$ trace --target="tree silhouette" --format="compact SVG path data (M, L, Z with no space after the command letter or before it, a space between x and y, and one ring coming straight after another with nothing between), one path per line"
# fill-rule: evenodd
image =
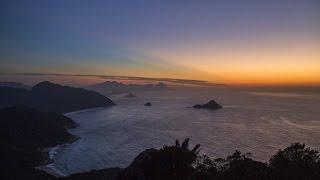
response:
M309 179L311 180L320 178L320 155L318 151L311 149L304 144L295 143L288 147L283 150L279 150L270 160L270 164L277 179L293 179L291 180L300 179Z
M181 144L177 139L174 146L165 146L158 151L152 154L150 159L144 162L144 168L145 174L147 179L169 179L186 180L191 179L194 175L194 169L193 165L194 165L198 156L200 145L198 144L191 149L189 149L189 143L190 139L186 138Z
M181 144L177 139L174 145L168 146L164 146L160 150L152 149L147 150L140 154L132 164L132 167L124 171L121 175L119 179L124 180L130 179L161 180L165 179L172 180L284 180L288 179L293 180L316 180L320 179L320 153L305 146L305 144L295 143L283 150L279 150L270 160L269 163L256 161L250 158L250 154L242 153L240 151L236 151L225 158L210 159L207 155L199 155L200 148L199 144L191 148L189 146L190 141L187 137Z

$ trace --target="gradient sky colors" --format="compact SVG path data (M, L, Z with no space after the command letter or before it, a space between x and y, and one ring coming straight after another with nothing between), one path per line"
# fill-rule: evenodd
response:
M231 84L288 85L320 85L320 0L202 0L198 1L184 0L167 0L90 1L59 0L55 1L27 1L1 0L0 5L0 73L20 73L25 72L79 74L93 74L196 79L219 83Z

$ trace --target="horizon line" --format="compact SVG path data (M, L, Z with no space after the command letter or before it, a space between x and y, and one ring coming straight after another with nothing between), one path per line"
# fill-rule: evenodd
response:
M195 85L214 86L226 86L226 84L211 83L211 82L203 80L187 79L176 78L152 77L131 76L112 75L92 74L76 74L56 73L27 73L29 72L21 73L8 73L0 72L0 75L12 75L31 76L65 76L84 77L95 77L105 79L127 80L129 80L144 81L142 80L151 81L161 81L174 83L183 84Z
M178 78L158 77L150 77L132 76L114 75L92 74L77 74L55 73L36 73L32 72L14 73L0 72L0 75L10 75L31 76L51 76L82 77L95 77L105 79L125 80L148 81L161 81L173 83L190 85L211 86L240 87L320 87L320 84L264 84L244 83L240 84L218 83L210 82L205 80L187 79Z

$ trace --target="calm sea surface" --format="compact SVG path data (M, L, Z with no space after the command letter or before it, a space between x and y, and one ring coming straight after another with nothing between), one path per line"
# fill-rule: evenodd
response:
M224 90L204 90L191 91L172 90L160 92L136 93L137 98L126 98L122 96L110 97L116 102L117 106L106 108L99 108L65 114L81 125L70 132L82 138L72 144L64 145L52 153L55 162L53 166L62 173L66 174L110 167L126 167L139 153L147 148L159 148L166 144L173 144L176 139L182 140L186 137L191 137L191 144L201 144L201 152L213 157L224 157L232 153L237 149L243 152L251 152L253 158L265 161L280 148L284 148L293 142L303 142L312 147L320 150L320 94L286 93L256 92L240 92ZM198 103L205 103L212 98L225 107L221 110L215 111L194 109L189 107ZM151 102L153 107L145 107L144 102Z

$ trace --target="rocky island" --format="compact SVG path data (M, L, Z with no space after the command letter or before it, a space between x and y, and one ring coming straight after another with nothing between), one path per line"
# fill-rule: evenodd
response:
M151 102L148 102L143 105L145 106L150 106L148 107L152 106Z
M193 106L193 108L202 109L206 109L217 110L223 108L223 107L213 100L211 100L207 103L202 105L198 104Z

